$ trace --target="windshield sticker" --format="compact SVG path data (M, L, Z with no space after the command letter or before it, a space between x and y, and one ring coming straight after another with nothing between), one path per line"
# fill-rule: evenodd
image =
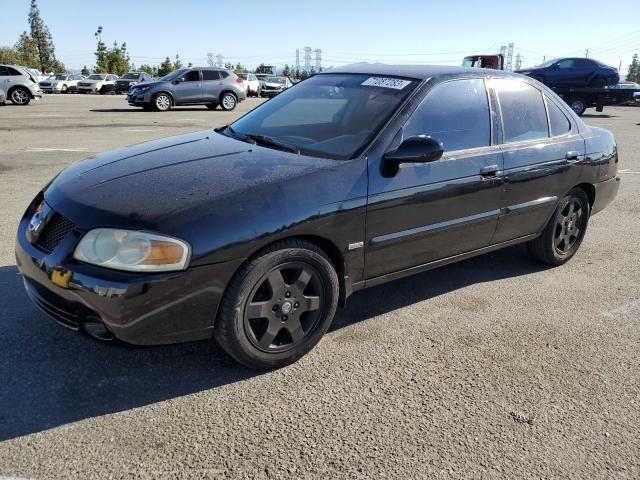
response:
M402 79L382 77L370 77L360 85L367 86L371 86L401 90L411 83L411 81Z

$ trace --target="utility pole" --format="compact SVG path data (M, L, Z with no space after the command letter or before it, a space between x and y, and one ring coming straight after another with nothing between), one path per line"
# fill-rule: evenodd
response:
M305 47L304 50L304 69L307 73L311 71L311 58L312 48L310 47Z
M589 51L588 48L585 52L585 58L588 58Z
M515 63L515 70L520 70L522 64L523 58L519 52L516 54Z
M224 67L224 56L220 54L217 54L216 57L217 61L216 65L219 69L220 68Z
M315 49L315 68L316 72L320 72L322 68L321 64L322 60L321 56L322 52L321 49Z
M512 71L513 69L513 58L514 42L513 44L512 42L508 44L507 56L506 61L506 68L504 68L508 71Z
M623 61L621 60L620 59L618 71L619 73L621 70Z
M300 71L300 48L296 49L296 53L295 68L296 72Z
M209 67L214 67L215 65L214 61L214 57L213 53L207 53L207 62Z

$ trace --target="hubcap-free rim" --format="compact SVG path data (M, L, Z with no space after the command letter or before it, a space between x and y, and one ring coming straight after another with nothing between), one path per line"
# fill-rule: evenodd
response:
M584 109L584 103L581 101L576 101L572 102L571 106L574 111L574 112L579 113L583 111Z
M165 95L159 95L156 99L156 106L161 110L167 110L170 106L171 102L169 98Z
M567 255L571 250L579 239L584 227L583 226L585 216L581 202L575 198L571 198L570 200L557 217L554 232L554 237L553 241L554 247L558 253L563 256Z
M234 96L230 94L228 94L224 96L223 101L223 105L226 109L230 109L234 108L236 102Z
M244 308L243 322L246 335L254 347L264 352L277 353L289 350L300 344L314 332L319 323L323 311L325 287L317 270L309 264L301 262L289 262L278 266L262 277L255 285Z
M19 90L15 90L12 94L12 99L15 103L22 104L26 103L28 99L28 95L23 90L17 89Z

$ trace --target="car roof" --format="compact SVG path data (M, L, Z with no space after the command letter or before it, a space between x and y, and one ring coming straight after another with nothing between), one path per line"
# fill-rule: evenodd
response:
M398 76L423 80L446 75L458 75L483 73L489 76L513 76L512 72L507 72L499 70L439 65L397 65L377 63L369 63L363 62L354 64L333 68L322 73L322 74L335 73L347 73L377 75Z

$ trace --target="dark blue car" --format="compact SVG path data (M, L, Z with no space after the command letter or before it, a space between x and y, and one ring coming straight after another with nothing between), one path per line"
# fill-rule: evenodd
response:
M529 69L516 71L517 72L531 77L551 87L595 87L600 88L610 85L616 85L620 79L617 69L606 65L598 61L587 58L564 58L550 60L538 66Z

